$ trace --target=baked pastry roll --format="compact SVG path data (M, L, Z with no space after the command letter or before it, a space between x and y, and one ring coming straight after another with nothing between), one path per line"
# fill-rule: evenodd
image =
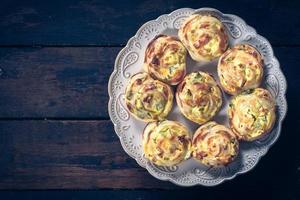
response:
M177 85L184 77L186 73L186 57L187 51L184 46L180 41L180 40L172 36L160 35L151 41L147 47L145 52L144 69L154 78L162 81L171 85Z
M176 93L176 100L181 112L184 116L190 120L199 124L202 124L208 121L217 113L220 108L222 104L222 95L221 91L219 87L212 76L207 73L199 71L200 72L195 72L190 74L186 76L182 82L178 85Z
M155 122L149 123L146 127L143 134L143 139L142 143L145 157L152 162L157 165L162 166L170 166L175 165L186 159L190 157L190 150L191 144L190 133L188 129L182 124L178 122L174 121L170 121L166 120L167 121Z
M261 137L265 134L269 132L272 128L275 122L276 117L275 110L275 101L274 99L268 90L261 88L257 88L251 90L245 91L238 95L233 97L229 105L228 113L230 126L234 133L242 140L251 141Z
M220 20L212 16L206 15L194 14L186 19L179 30L178 34L179 38L188 50L192 58L197 61L208 61L216 58L220 56L226 51L228 44L228 37L224 27Z
M228 128L224 126L212 121L205 124L201 126L196 131L193 137L192 142L192 156L197 160L206 165L211 166L223 166L229 163L234 160L237 155L239 151L239 143L237 138L233 132Z
M163 119L167 116L170 111L172 107L173 101L173 92L169 85L157 80L153 80L147 73L138 73L132 77L126 89L125 94L125 99L126 105L128 109L136 118L146 122L150 122Z
M222 88L228 93L234 95L244 90L256 88L260 85L263 75L263 61L262 57L258 51L253 47L249 45L245 44L239 44L229 49L220 57L218 65L218 74Z

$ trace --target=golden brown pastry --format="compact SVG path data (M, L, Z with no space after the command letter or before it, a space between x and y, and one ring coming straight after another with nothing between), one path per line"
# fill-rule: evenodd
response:
M274 99L268 90L261 88L258 88L246 91L232 98L229 107L228 113L230 126L233 131L241 140L252 141L263 136L266 133L270 132L275 122L276 117L275 110L275 101Z
M224 27L220 20L212 16L206 15L194 14L186 19L179 30L178 34L179 38L188 50L192 58L197 61L208 61L217 58L226 51L228 44L228 37Z
M221 91L219 87L212 76L207 73L198 71L200 72L195 72L187 75L182 82L178 85L176 93L176 100L181 112L184 116L190 120L199 124L202 124L210 120L219 110L222 104L222 95Z
M206 165L211 166L222 166L227 164L234 160L237 155L239 151L239 144L237 138L233 132L228 128L215 122L211 121L201 126L196 131L193 137L192 142L192 156L197 160Z
M143 144L144 154L146 158L157 165L164 166L170 166L175 165L186 159L190 157L190 148L191 144L190 133L188 129L182 124L178 122L165 120L167 121L155 122L149 123L146 127L143 134Z
M136 118L146 122L150 122L163 119L167 116L170 111L172 107L173 101L173 92L169 85L157 80L153 80L147 73L138 73L132 77L126 89L125 94L126 98L125 99L126 104L128 109Z
M244 90L256 88L260 85L263 75L263 60L259 52L253 47L249 45L245 44L239 44L229 49L220 57L218 65L218 74L222 88L228 93L234 95Z
M159 36L155 38L151 41L147 47L145 54L144 69L154 78L162 81L171 85L177 85L184 77L186 73L186 56L187 52L185 48L181 42L177 38L170 36L163 35L159 35Z

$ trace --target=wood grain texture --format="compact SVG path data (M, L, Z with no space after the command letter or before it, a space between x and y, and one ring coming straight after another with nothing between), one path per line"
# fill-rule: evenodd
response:
M114 66L114 60L120 48L21 48L0 48L0 66L1 70L0 83L0 116L3 118L49 118L53 117L76 118L108 118L107 107L108 100L107 87L107 83Z
M157 180L150 175L125 153L120 144L119 140L113 130L113 126L110 121L79 121L27 120L15 120L3 121L0 121L0 189L89 189L112 188L132 189L136 188L143 189L149 188L156 189L177 189L180 188L168 182ZM287 127L292 124L286 122L283 127L282 136L275 146L271 148L267 155L263 158L255 169L246 174L240 176L217 187L216 188L222 191L233 191L237 188L241 188L244 192L252 189L256 189L264 191L268 190L281 189L287 192L295 191L299 177L299 156L297 153L297 140L289 140L293 136L293 132L289 132ZM289 122L294 121L289 118Z
M179 8L186 7L198 8L203 7L213 7L218 9L225 13L235 14L241 17L250 25L257 29L257 32L269 39L272 44L281 45L300 45L300 20L299 6L297 1L283 1L279 0L273 1L250 0L242 1L237 0L225 1L196 0L188 1L184 0L170 1L149 0L145 1L120 1L116 0L104 1L89 1L75 0L53 1L36 1L32 0L26 1L6 0L2 0L0 7L0 45L106 45L124 45L129 38L133 36L141 25L150 20L157 18L159 15L169 13L174 10Z
M285 191L281 188L277 188L273 190L267 190L264 188L247 188L232 190L225 190L220 187L208 188L210 187L203 187L199 188L183 188L175 190L170 191L162 190L108 190L86 191L17 191L10 191L0 192L1 196L5 199L13 200L17 199L28 200L38 199L47 200L63 200L70 199L75 200L98 199L128 200L152 200L181 199L208 198L211 200L224 199L224 197L230 196L230 200L240 200L241 198L244 200L262 199L297 200L300 196L299 192L295 191L291 191L289 192Z
M108 100L107 85L109 77L113 69L115 57L121 48L103 48L93 47L87 48L79 47L51 48L0 48L0 67L2 71L0 78L0 118L56 118L97 119L108 119L107 104ZM300 55L300 48L294 48L278 47L274 48L275 54L281 63L282 69L287 77L290 93L288 93L289 101L289 105L296 105L300 101L300 97L297 93L300 77L295 63L300 63L300 57L295 55Z
M84 189L107 188L133 188L140 187L144 188L159 187L175 187L170 183L162 182L157 180L150 175L124 152L116 135L113 131L113 126L110 121L29 121L0 121L0 189Z

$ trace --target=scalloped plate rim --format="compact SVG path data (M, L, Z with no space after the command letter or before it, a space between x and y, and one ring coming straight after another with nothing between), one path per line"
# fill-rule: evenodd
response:
M267 154L270 149L276 142L281 134L282 124L286 116L288 109L286 98L286 94L288 85L287 86L287 81L281 69L280 64L277 58L275 57L273 49L271 44L266 38L262 36L257 33L256 29L249 25L240 17L236 15L232 14L223 13L217 9L209 7L204 7L196 9L185 7L186 8L181 8L174 10L168 14L163 14L156 18L157 19L150 20L146 22L137 30L136 34L129 39L126 44L119 52L115 60L114 64L114 68L110 76L108 83L108 95L109 93L108 111L109 115L114 127L115 132L119 138L122 147L127 154L136 161L138 165L144 168L154 177L160 180L164 181L168 181L178 186L189 187L199 185L203 186L210 187L216 186L226 181L234 179L238 175L246 173L254 169L262 158ZM128 48L130 43L134 41L145 27L154 22L158 22L162 18L165 16L169 16L181 10L190 10L196 12L203 10L207 10L217 12L223 15L232 16L238 19L248 28L252 29L254 34L260 37L267 42L270 47L272 58L273 59L278 62L278 71L282 74L283 82L283 99L284 105L286 112L282 114L282 119L278 120L278 133L272 144L269 145L265 152L260 155L254 165L250 168L242 171L238 171L233 175L229 177L224 178L219 182L215 184L207 185L199 183L186 184L186 185L178 183L174 179L167 177L160 177L148 169L147 165L144 165L138 161L136 157L129 152L125 147L122 141L122 136L119 135L117 131L117 125L112 116L111 104L112 106L112 80L117 72L117 62L119 61L120 57L124 51Z

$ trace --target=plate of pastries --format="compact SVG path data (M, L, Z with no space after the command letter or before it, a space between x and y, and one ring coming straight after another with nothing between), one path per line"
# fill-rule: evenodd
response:
M116 58L114 70L111 75L108 86L109 98L108 110L116 132L120 139L121 144L126 153L137 161L140 166L146 168L150 174L161 180L167 180L182 186L190 186L197 185L214 186L252 169L279 137L282 123L287 111L287 105L285 96L287 84L278 61L274 55L271 45L265 38L256 33L255 29L246 24L240 17L229 14L224 14L214 8L202 8L198 9L182 8L145 23L129 41Z

